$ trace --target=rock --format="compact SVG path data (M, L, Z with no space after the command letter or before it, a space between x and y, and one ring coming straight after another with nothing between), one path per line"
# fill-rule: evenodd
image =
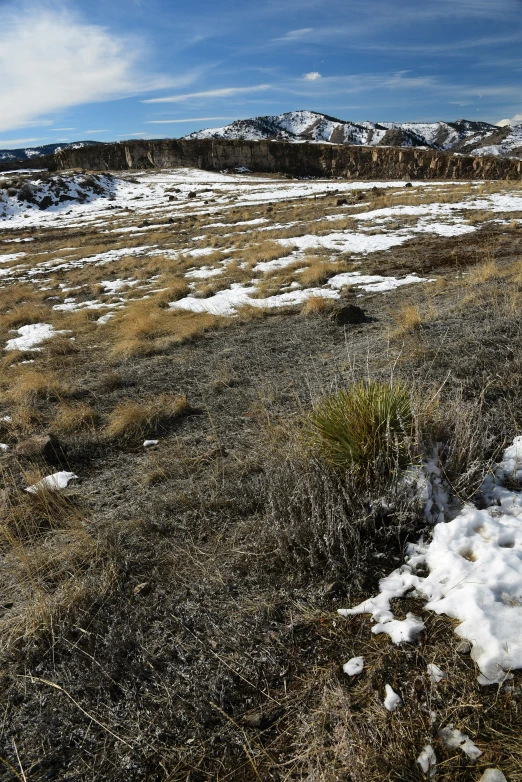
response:
M46 197L42 198L38 205L40 210L44 210L52 206L53 205L53 201L51 197L49 196L44 196Z
M194 191L190 191L187 195L188 198L195 198L197 195L198 194Z
M149 582L143 582L134 587L133 592L134 595L141 595L145 596L151 592L152 586Z
M170 195L168 198L169 202L175 201L177 200L176 196Z
M261 730L265 730L276 722L283 713L283 709L279 708L269 712L259 712L248 715L243 718L243 723L247 726Z
M337 307L333 310L330 316L331 320L338 325L358 324L368 322L369 319L363 309L362 309L356 305L350 304L345 304Z
M329 597L346 597L347 593L346 587L343 583L339 582L333 582L326 586L324 594Z
M58 464L64 459L64 451L62 446L56 437L51 434L43 434L41 435L35 435L17 444L14 450L16 456L28 459L37 459L42 458L50 464Z
M506 778L502 771L495 769L491 768L486 770L480 778L479 782L507 782Z
M413 186L414 185L410 182L407 182L405 186L407 188L412 188Z
M336 201L336 206L342 206L347 204L348 202L346 198L338 198Z
M458 644L456 648L456 652L460 655L468 655L470 654L472 649L472 645L469 641L465 640L463 640Z
M357 201L361 201L365 199L366 197L366 193L362 192L361 192L357 194L356 199Z

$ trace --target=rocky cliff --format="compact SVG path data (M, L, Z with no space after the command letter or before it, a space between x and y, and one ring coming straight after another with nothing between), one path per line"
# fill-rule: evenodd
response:
M300 176L339 177L354 179L452 179L456 180L479 179L510 179L517 180L522 178L522 160L486 156L475 157L415 148L370 147L308 143L294 144L271 141L214 140L179 139L150 141L139 140L59 151L53 156L38 159L39 165L47 166L53 170L84 169L92 171L111 171L179 167L193 167L209 170L231 169L244 167L254 172L269 172Z

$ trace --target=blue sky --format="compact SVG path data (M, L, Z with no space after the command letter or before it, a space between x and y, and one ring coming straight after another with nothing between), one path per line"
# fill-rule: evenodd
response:
M468 118L493 122L510 117L522 122L522 0L242 0L111 0L0 0L0 148L83 139L105 140L175 137L206 127L221 126L235 119L307 108L354 121L429 121Z

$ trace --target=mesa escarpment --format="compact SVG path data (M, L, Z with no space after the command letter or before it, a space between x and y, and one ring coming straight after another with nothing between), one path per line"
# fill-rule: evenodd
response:
M109 171L158 168L189 167L218 171L244 167L254 172L281 173L296 176L340 177L354 179L364 179L493 180L522 178L522 160L501 158L492 156L475 157L415 148L373 147L324 144L290 144L285 142L199 139L166 139L153 141L140 140L63 150L45 159L45 165L58 170L81 168L93 171Z

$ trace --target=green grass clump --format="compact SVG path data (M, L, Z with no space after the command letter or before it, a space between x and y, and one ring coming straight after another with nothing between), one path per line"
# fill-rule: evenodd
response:
M401 383L385 383L370 381L357 383L347 390L342 390L320 401L311 414L305 432L305 440L329 466L342 469L353 468L359 471L385 470L391 472L397 467L405 466L411 459L411 443L414 430L414 417L409 389Z

